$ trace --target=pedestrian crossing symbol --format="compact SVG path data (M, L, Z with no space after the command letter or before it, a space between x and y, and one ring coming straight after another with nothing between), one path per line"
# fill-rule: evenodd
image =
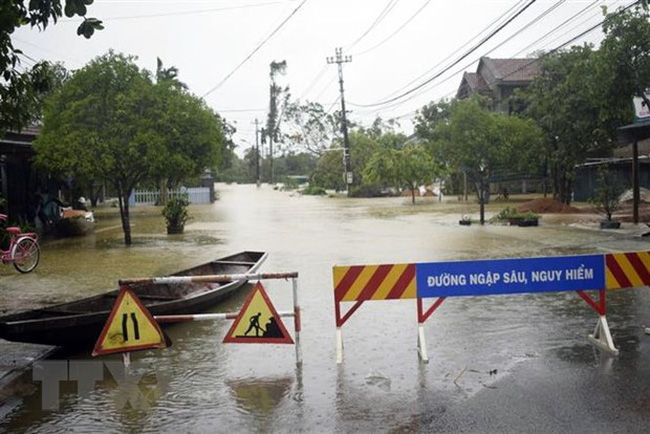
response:
M171 343L158 324L133 292L126 287L122 287L118 295L116 301L105 325L96 343L92 354L93 356L150 349L158 349L168 347Z
M258 282L251 293L246 300L243 306L223 341L225 343L259 343L282 344L294 344L293 340L287 331L280 317L271 302L262 285Z

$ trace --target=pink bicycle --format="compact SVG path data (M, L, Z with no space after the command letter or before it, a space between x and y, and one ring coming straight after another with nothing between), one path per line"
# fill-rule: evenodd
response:
M38 242L38 237L36 233L23 233L19 227L7 227L5 230L9 236L9 246L7 250L0 249L1 259L3 264L13 263L14 267L21 273L28 273L34 270L38 265L40 257L40 248ZM6 215L0 213L0 222L4 222L8 219Z

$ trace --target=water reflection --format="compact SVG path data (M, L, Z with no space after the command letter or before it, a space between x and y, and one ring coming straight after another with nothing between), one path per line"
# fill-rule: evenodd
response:
M133 220L136 244L128 249L121 246L121 233L109 211L98 217L106 230L85 239L56 241L45 245L42 263L33 275L1 274L0 309L12 310L79 298L113 288L118 277L162 275L244 249L269 251L269 258L262 271L299 271L300 300L303 311L303 368L296 370L294 350L287 346L227 345L221 344L230 322L200 322L176 325L167 329L174 346L162 351L146 351L135 355L133 363L143 364L134 373L143 374L140 388L142 408L126 405L118 381L109 376L81 399L74 385L61 381L61 405L58 411L42 411L40 385L31 381L31 371L23 380L24 393L12 393L9 413L0 419L0 431L35 432L97 431L130 432L298 431L315 432L428 431L451 414L464 418L468 407L486 397L528 396L539 390L597 386L597 393L580 395L586 407L597 396L613 396L618 408L633 409L630 399L640 399L649 374L650 337L640 335L643 326L650 326L650 296L647 290L610 293L608 320L621 357L606 360L585 341L598 317L574 292L448 299L424 326L431 363L422 366L415 351L417 327L415 301L366 303L344 326L345 362L340 368L335 363L331 265L336 264L407 262L572 254L648 248L627 236L607 234L559 224L543 224L539 228L461 227L456 222L466 205L429 203L411 207L398 198L369 200L292 197L263 186L220 186L222 200L213 205L190 208L194 218L182 236L168 237L158 208L136 210ZM277 310L287 310L291 303L290 285L279 280L264 284ZM212 311L229 312L238 311L249 289L244 290ZM556 392L549 400L573 400L574 394ZM69 358L82 361L91 360L84 353ZM480 431L481 425L465 425L469 430ZM0 352L12 344L0 343Z
M237 408L245 414L251 414L265 418L273 415L284 400L289 398L292 393L293 378L259 379L256 378L252 379L227 380L226 384L230 389L233 398L236 402Z

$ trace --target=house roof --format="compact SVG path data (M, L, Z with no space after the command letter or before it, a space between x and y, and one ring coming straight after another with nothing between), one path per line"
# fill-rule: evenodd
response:
M483 91L488 90L495 85L508 84L521 86L526 84L533 80L540 72L539 62L534 58L495 59L487 57L482 57L479 62L476 72L465 72L462 79L456 95L459 99Z
M482 76L476 73L465 72L464 76L470 88L474 91L478 91L487 88L487 85L485 81Z
M457 92L457 97L461 97L473 94L483 90L488 89L487 84L481 75L477 73L465 72L464 74ZM468 95L463 95L465 93Z
M41 127L37 125L34 125L27 127L20 131L7 131L4 136L0 136L0 152L5 153L25 152L29 153L33 152L32 145L33 140L38 136Z
M481 64L485 65L491 71L494 76L495 81L501 81L502 83L513 82L531 81L539 74L540 70L539 62L533 58L494 59L487 57L481 57L477 70L480 70Z

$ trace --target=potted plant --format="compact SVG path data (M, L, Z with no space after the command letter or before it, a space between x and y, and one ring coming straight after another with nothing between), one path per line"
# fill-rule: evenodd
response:
M623 187L615 176L605 168L600 168L598 171L597 187L595 190L595 194L590 200L598 212L604 215L605 219L600 222L600 229L616 229L620 228L620 222L613 219L613 215L621 206L620 196L623 192Z
M461 219L459 222L460 225L469 226L472 224L471 219L469 215L463 215Z
M189 205L189 200L185 197L181 197L177 198L169 199L162 211L162 214L166 220L167 232L169 234L178 234L183 233L185 223L191 218L189 215L187 208Z
M518 227L538 226L539 219L539 215L530 211L527 212L521 215L521 219L517 222Z
M530 211L525 213L521 213L514 208L507 207L498 214L495 217L497 221L507 221L509 225L514 226L526 227L533 226L538 226L539 219L539 215L534 213Z

